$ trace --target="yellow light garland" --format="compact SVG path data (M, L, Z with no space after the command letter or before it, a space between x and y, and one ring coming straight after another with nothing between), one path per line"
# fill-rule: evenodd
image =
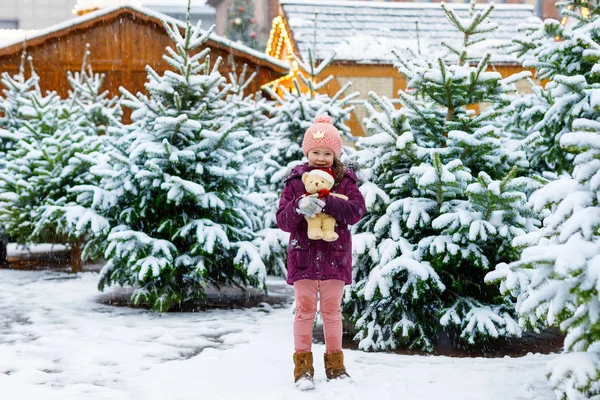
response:
M581 7L580 10L580 15L584 18L588 19L590 16L590 10L586 7ZM563 16L561 19L560 23L564 26L567 22L568 20L568 16ZM570 5L566 7L568 10L572 10L573 9L572 5Z
M282 77L263 85L263 87L267 86L276 87L281 82L285 80L289 80L297 75L299 68L298 64L294 59L292 55L295 51L284 21L283 16L276 16L272 22L272 26L266 48L265 53L270 56L287 62L290 67L290 72L287 76ZM282 51L285 45L287 51L285 57L282 57ZM274 45L275 38L277 35L277 44Z
M585 19L589 18L590 14L590 10L587 8L586 7L582 7L581 9L581 13L582 17L587 18Z

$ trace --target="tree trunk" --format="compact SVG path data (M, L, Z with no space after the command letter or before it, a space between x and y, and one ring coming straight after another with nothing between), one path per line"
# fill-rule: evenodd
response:
M7 258L7 251L8 237L4 234L0 234L0 268L10 268Z
M81 242L77 241L78 242L71 243L71 268L72 268L71 272L74 273L83 272L82 260L81 257L82 253Z

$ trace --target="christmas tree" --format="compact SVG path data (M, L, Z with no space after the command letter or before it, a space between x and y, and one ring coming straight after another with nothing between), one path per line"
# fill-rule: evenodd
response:
M564 345L565 352L549 365L548 376L558 398L579 399L594 398L600 394L600 329L598 288L600 283L596 261L600 258L599 235L600 220L598 216L600 188L598 184L600 148L600 82L598 78L600 55L597 44L600 40L600 30L596 24L600 19L600 10L594 4L575 1L561 2L563 15L576 21L570 29L553 20L548 20L530 31L527 37L517 43L523 48L523 56L528 64L538 66L538 75L551 80L546 85L550 106L538 124L541 132L556 132L553 146L568 155L562 169L573 174L564 173L531 195L530 205L545 216L542 229L515 240L514 245L524 248L521 259L510 263L501 264L486 277L490 281L501 281L503 291L517 297L517 308L523 325L538 329L548 326L559 326L566 334Z
M20 129L23 138L7 153L7 168L0 178L4 192L1 201L0 219L6 227L8 233L19 243L54 243L70 245L72 269L75 273L82 270L82 247L91 235L87 225L106 230L106 223L100 219L100 228L96 225L98 220L76 204L76 194L70 190L76 186L93 184L99 180L89 172L90 165L97 163L96 159L101 157L103 146L96 133L97 129L93 116L88 111L90 107L97 110L103 108L103 103L97 95L101 87L93 85L94 75L86 63L86 55L81 74L77 74L77 80L70 74L72 87L69 98L63 101L53 92L43 96L38 91L32 92L25 104L29 107L28 118ZM82 214L92 219L84 221ZM86 90L80 90L85 85Z
M397 110L389 100L370 93L370 102L365 105L369 116L365 121L370 135L357 143L357 159L364 168L366 183L361 186L369 212L355 227L355 256L354 284L346 293L344 306L359 331L356 337L360 348L367 350L385 350L400 347L412 347L431 352L442 336L449 336L453 343L471 343L521 334L510 297L499 295L497 288L485 285L485 273L503 260L516 260L519 251L509 244L513 238L524 234L535 226L524 203L532 181L518 176L517 165L527 165L517 158L523 154L510 154L501 147L501 129L493 122L500 112L493 106L475 115L467 106L482 103L498 104L503 93L515 92L514 82L527 74L502 78L497 72L486 72L491 55L485 55L472 67L471 45L480 41L497 26L488 20L493 4L476 11L472 1L469 18L461 18L449 7L442 3L446 16L465 36L462 48L446 45L454 56L455 62L417 57L410 60L400 57L397 67L407 79L407 91L399 91L403 109Z
M522 114L515 113L515 118L519 118L527 128L523 147L531 161L531 168L538 172L551 171L559 174L563 172L572 172L573 164L573 156L560 145L561 136L568 131L572 121L578 118L586 118L594 112L587 101L587 84L598 82L598 74L594 57L590 57L595 50L595 35L590 23L596 20L595 5L577 1L561 1L558 5L565 21L569 20L568 25L575 25L570 29L555 19L547 19L541 25L533 24L524 27L526 35L514 41L509 50L519 56L524 67L535 68L538 79L551 81L544 87L534 87L534 94L528 96L536 109L524 109Z
M178 26L165 23L166 30L175 43L175 49L168 47L164 59L174 68L160 76L148 65L147 96L138 92L137 97L122 88L124 105L133 109L131 125L109 130L108 138L113 144L106 164L93 167L92 172L103 179L97 187L78 187L86 206L111 220L112 228L107 238L105 256L108 261L101 273L99 289L115 284L136 286L132 299L135 304L147 304L159 311L165 311L182 302L203 297L207 285L262 286L265 272L257 248L250 243L254 238L250 220L241 203L241 189L247 179L241 172L245 162L242 151L250 143L248 132L238 130L243 121L232 121L228 116L233 105L225 101L230 88L218 71L220 58L211 66L208 47L202 48L214 28L204 31L190 24L188 8L188 21L182 35Z
M13 76L6 72L2 73L0 77L0 82L4 87L3 91L4 98L0 97L0 171L5 170L6 166L6 153L24 136L19 131L26 120L26 104L29 99L29 95L34 91L39 91L39 78L34 70L31 57L27 58L26 50L23 50L20 63L19 73ZM9 239L3 226L0 226L0 266L4 267L8 267L7 253L7 246ZM26 60L30 66L30 77L25 79L25 70Z
M122 110L118 102L118 97L109 98L109 90L102 90L105 75L94 73L90 61L91 54L89 42L83 57L81 70L75 72L67 71L68 79L71 86L69 93L69 97L75 104L78 110L78 114L82 116L82 122L84 127L92 128L94 135L104 135L108 126L119 126Z
M258 40L258 35L257 31L258 27L254 13L254 9L253 2L248 0L234 0L233 4L228 10L228 24L225 32L225 36L232 41L245 45L254 49L259 49L261 46Z
M20 140L6 153L6 166L0 174L0 186L2 190L0 197L0 220L11 238L21 244L29 243L40 238L33 238L33 232L40 215L39 205L58 188L56 184L49 185L49 181L54 178L55 184L57 179L49 175L52 168L51 162L52 155L48 156L41 144L44 139L52 138L57 132L66 128L69 116L62 101L55 92L49 92L45 97L38 91L32 91L24 102L26 119L19 130Z
M12 77L8 72L3 72L0 78L0 82L4 88L2 91L4 97L0 99L0 154L1 162L4 163L6 153L21 137L19 130L23 125L27 118L25 114L28 100L30 93L34 91L40 91L38 84L40 79L33 69L32 59L26 57L26 51L24 50L21 57L20 72ZM25 79L25 71L26 59L30 66L30 77Z
M65 103L71 114L67 127L48 143L43 143L45 147L54 149L57 158L53 159L53 166L62 168L61 177L61 185L67 192L57 198L48 198L40 208L41 213L35 232L53 232L60 238L69 243L72 251L71 258L73 272L82 270L81 262L87 258L97 258L102 255L96 251L98 242L104 240L110 225L108 221L83 207L77 201L77 191L71 189L89 185L98 185L100 178L90 172L90 167L106 161L107 147L103 136L109 127L117 127L121 124L120 119L122 112L117 97L109 98L107 90L103 90L104 74L94 73L90 62L90 47L87 43L80 71L66 72L71 88Z
M233 121L241 122L240 128L245 130L251 135L248 139L249 145L242 152L247 163L243 167L243 173L249 177L247 183L243 189L244 194L243 198L244 206L252 222L252 229L258 234L254 241L271 274L285 276L286 272L285 259L279 258L280 254L276 250L285 245L276 241L275 250L271 248L272 242L264 237L267 232L278 240L287 242L287 235L278 229L264 230L265 225L270 227L276 223L269 219L265 219L265 215L271 216L272 204L278 201L277 193L270 192L265 188L263 176L256 169L261 167L265 151L265 140L268 136L268 126L269 122L268 113L271 108L269 102L262 96L261 92L245 95L244 92L256 76L255 72L248 76L248 69L245 63L240 74L237 73L237 69L231 59L231 72L229 76L231 91L227 98L227 102L232 105L227 117Z
M545 127L539 125L544 118L551 106L552 98L550 92L528 79L531 88L533 93L514 94L505 98L502 114L497 118L497 122L503 127L503 144L510 150L524 152L529 165L528 170L533 174L559 173L569 170L571 164L568 153L555 143L556 133L556 125Z

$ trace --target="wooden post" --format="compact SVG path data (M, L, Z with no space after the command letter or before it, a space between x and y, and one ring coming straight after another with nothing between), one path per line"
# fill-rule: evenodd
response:
M82 259L81 257L82 253L81 242L77 241L72 243L71 244L71 268L72 268L71 272L74 273L83 272Z
M9 268L10 266L8 262L7 255L7 251L8 237L4 234L0 234L0 268Z

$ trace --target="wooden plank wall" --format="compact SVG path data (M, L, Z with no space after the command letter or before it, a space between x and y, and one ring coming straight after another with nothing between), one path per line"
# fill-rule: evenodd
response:
M130 14L123 14L112 20L104 21L83 29L74 29L65 36L48 39L40 45L28 47L28 54L32 56L35 69L39 76L42 90L55 90L62 96L66 96L70 87L67 80L66 72L80 70L87 42L90 44L91 62L94 72L106 74L104 88L109 90L111 95L119 95L119 87L123 86L134 94L139 91L145 92L144 84L147 80L146 65L150 65L155 71L162 75L166 69L172 69L163 59L166 46L175 46L163 27L150 21L141 20ZM250 69L260 74L247 89L247 93L253 93L259 90L261 84L281 77L273 71L248 61L237 59L239 72L244 62L248 63ZM21 54L15 54L0 57L0 72L7 71L12 74L18 72ZM226 77L231 70L227 61L229 53L222 49L211 47L211 64L220 56L224 59L219 71Z
M393 93L397 94L399 90L404 90L406 87L406 81L403 75L401 75L393 65L364 65L352 63L331 63L323 72L321 76L323 78L333 75L335 78L342 77L353 79L359 79L363 77L390 77L393 81ZM495 66L493 65L488 68L488 71L497 71L504 77L506 77L524 70L524 68L517 66L500 65ZM353 113L348 124L354 136L363 136L367 133L364 132L361 124ZM328 95L333 96L341 87L340 83L335 79L325 88ZM520 92L525 93L532 92L525 80L523 83L517 85ZM366 100L368 93L362 93L357 99ZM357 90L350 88L345 94L349 94ZM472 108L478 111L479 107L475 105ZM532 69L528 69L533 74L536 72Z

